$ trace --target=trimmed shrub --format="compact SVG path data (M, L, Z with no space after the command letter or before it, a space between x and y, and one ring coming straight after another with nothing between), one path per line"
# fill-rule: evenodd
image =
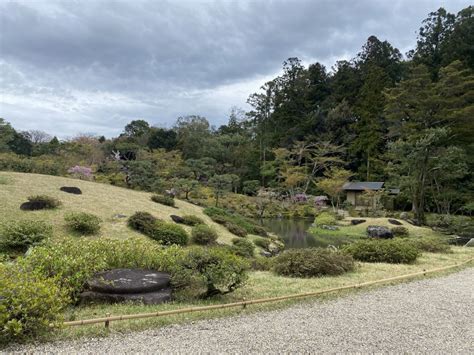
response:
M67 227L73 231L86 235L96 234L100 229L101 219L93 214L82 212L72 212L65 215L65 219Z
M314 224L318 226L325 225L336 225L337 223L336 218L333 214L323 211L325 212L321 212L315 219Z
M393 236L398 237L408 237L409 235L409 231L406 227L400 226L396 226L398 227L393 227L392 226L391 231L393 235Z
M188 235L184 229L180 226L172 223L161 221L156 221L154 227L149 236L154 239L161 242L164 245L170 245L174 244L179 245L186 245L188 242Z
M45 195L34 195L36 196L32 196L28 197L28 202L23 203L20 207L20 209L25 210L33 210L50 209L54 209L60 206L62 204L59 200L49 196Z
M239 238L235 238L233 239L232 240L232 249L235 254L239 256L249 258L254 256L254 248L255 248L254 244L250 241L246 239Z
M230 223L226 217L217 215L216 216L212 216L211 218L214 222L219 224L224 225L227 223Z
M208 226L203 224L202 224L195 226L192 230L192 242L196 244L203 245L210 245L215 243L218 237L218 235L216 231Z
M186 225L193 226L195 226L201 224L205 224L205 222L200 218L194 215L186 215L182 216L183 221L182 223Z
M133 229L149 236L154 230L155 224L158 219L149 213L147 212L143 212L139 211L134 213L133 215L129 217L128 222L128 226Z
M67 298L65 294L55 283L53 279L48 279L36 273L24 270L16 265L6 265L0 264L0 344L15 341L20 341L43 335L49 331L60 326L62 311L67 303Z
M254 240L254 244L259 247L260 247L265 250L268 250L270 246L271 242L272 241L266 238L258 238Z
M268 235L268 233L262 226L256 225L253 228L253 233L260 236L265 237L269 236Z
M233 291L242 285L247 278L247 272L249 265L245 260L235 255L227 248L219 247L206 248L200 247L192 247L187 250L183 265L186 269L198 271L201 285L205 287L205 292L200 296L206 298L221 294L225 294Z
M417 248L422 251L433 253L447 253L451 252L451 248L446 239L438 237L420 237L418 238L410 239L410 243L411 243Z
M394 239L390 240L384 239L379 239L375 240L371 239L369 240L361 240L346 246L345 246L343 250L353 256L354 259L365 262L405 263L413 263L420 254L420 250L407 240L399 239Z
M252 270L257 271L269 271L273 268L274 262L274 258L269 257L257 256L251 260L251 266Z
M242 237L246 237L247 233L246 230L235 224L231 222L226 222L224 225L228 231L237 236Z
M18 252L26 252L29 247L36 245L43 241L45 239L51 237L53 231L52 226L42 221L22 220L24 221L11 221L0 226L0 251L11 252L11 251Z
M157 203L162 204L168 206L175 207L175 202L173 198L169 196L160 195L154 194L156 195L152 195L151 200Z
M274 265L273 270L279 275L294 277L315 277L327 275L339 275L354 269L354 261L351 256L339 251L334 251L330 249L316 248L307 248L305 249L290 249L277 256Z

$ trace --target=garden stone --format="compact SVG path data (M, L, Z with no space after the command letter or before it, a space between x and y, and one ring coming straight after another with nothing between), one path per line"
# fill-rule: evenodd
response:
M116 214L112 217L115 218L119 219L123 218L126 218L127 216L123 214Z
M82 194L82 192L80 188L76 187L70 187L64 186L59 189L64 192L78 195Z
M388 222L394 225L403 225L401 222L395 219L388 219Z
M372 225L367 227L367 233L369 237L373 238L377 238L388 239L393 238L393 234L389 228L381 226L376 226Z
M260 250L260 255L264 257L272 257L272 253L268 251L262 250L261 252Z
M36 201L34 202L25 202L20 205L20 209L26 211L30 211L46 209L46 205L44 202Z
M149 270L135 269L115 269L97 273L87 284L89 289L95 292L117 294L131 294L145 292L152 292L161 290L169 286L170 282L170 275L166 273Z
M405 220L409 219L407 218L409 217L407 212L401 212L400 215L400 219Z
M91 291L85 291L80 294L80 298L82 303L90 303L103 302L110 303L133 302L140 302L147 305L154 305L163 303L171 300L171 288L167 288L162 290L151 292L142 293L124 294L103 293L99 292Z
M351 222L352 225L356 225L361 224L367 221L363 219L352 219Z
M463 246L468 247L474 247L474 238L472 238Z
M340 229L336 226L326 225L321 225L321 227L322 229L334 231L338 230Z
M170 215L170 217L175 223L182 224L184 223L184 218L181 217L176 215Z

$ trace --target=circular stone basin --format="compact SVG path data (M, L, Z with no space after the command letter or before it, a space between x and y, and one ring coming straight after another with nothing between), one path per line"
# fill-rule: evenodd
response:
M135 269L114 269L98 273L88 283L90 290L101 293L120 294L132 294L153 292L161 290L169 287L170 281L170 275L166 273L151 270Z

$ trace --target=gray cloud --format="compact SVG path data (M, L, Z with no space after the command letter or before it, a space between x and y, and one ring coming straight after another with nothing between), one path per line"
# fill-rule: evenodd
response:
M208 117L214 125L224 123L231 105L245 106L246 97L267 80L279 72L282 61L291 56L297 56L308 62L319 61L330 67L336 59L353 57L371 34L387 40L404 52L414 46L418 27L427 14L443 6L454 13L470 3L462 0L372 1L204 1L37 1L5 1L0 4L0 115L19 129L42 129L64 137L80 132L94 132L110 136L118 133L130 119L144 118L155 124L170 126L179 115L200 114Z

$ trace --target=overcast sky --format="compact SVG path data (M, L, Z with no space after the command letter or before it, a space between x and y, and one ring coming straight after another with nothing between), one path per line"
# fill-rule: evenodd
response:
M265 82L279 74L282 63L286 58L296 56L308 63L318 61L330 68L336 60L352 58L370 35L374 34L382 40L387 40L404 53L415 45L417 31L426 15L442 6L453 13L469 5L470 1L403 0L311 1L296 0L276 1L168 1L30 0L16 1L0 0L0 115L19 130L40 129L63 138L85 133L113 136L121 132L125 124L134 119L144 119L156 126L171 127L178 116L194 114L206 116L214 126L226 123L231 106L247 109L246 98Z

